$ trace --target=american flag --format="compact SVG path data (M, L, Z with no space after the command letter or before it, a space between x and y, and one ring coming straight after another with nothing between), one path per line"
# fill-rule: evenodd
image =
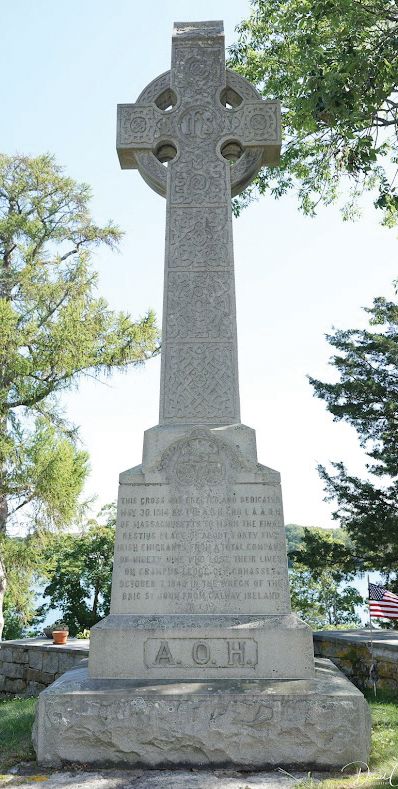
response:
M398 619L398 595L391 592L381 586L375 584L369 583L369 606L370 616L377 617L383 617L393 619Z

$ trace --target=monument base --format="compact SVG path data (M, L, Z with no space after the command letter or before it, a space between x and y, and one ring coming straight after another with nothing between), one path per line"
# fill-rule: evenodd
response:
M91 678L108 679L131 679L191 681L217 678L276 679L306 679L314 676L313 638L311 629L293 613L275 616L188 615L148 616L111 614L92 628L90 637L89 673Z
M113 765L156 768L163 767L237 767L251 769L273 766L322 769L340 768L353 761L367 761L370 744L370 715L364 696L327 660L318 660L315 678L303 680L243 680L223 679L189 682L129 680L102 680L89 678L87 668L76 668L66 673L39 695L34 732L34 744L39 765L57 767L65 763L82 763L95 766Z

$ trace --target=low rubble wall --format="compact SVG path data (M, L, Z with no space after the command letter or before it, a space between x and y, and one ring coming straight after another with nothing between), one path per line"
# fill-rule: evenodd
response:
M359 630L325 631L313 632L315 656L328 658L358 687L362 690L368 687L373 687L373 681L370 677L370 669L373 663L376 670L377 688L395 691L398 693L398 631L391 630L385 631L373 630L372 639L368 628Z
M66 671L88 657L89 641L70 638L66 645L54 645L51 640L42 638L0 642L0 693L36 696L45 688Z
M67 645L55 645L47 638L0 642L0 694L36 695L66 671L88 657L89 649L89 640L69 639ZM373 685L369 675L372 659L369 629L343 631L318 631L313 634L315 656L329 658L360 690ZM373 655L377 673L377 687L398 692L398 631L377 631L373 631Z

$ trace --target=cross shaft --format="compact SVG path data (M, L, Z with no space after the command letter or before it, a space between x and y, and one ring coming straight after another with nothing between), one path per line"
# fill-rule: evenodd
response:
M240 191L264 163L276 163L280 146L279 102L264 102L247 82L236 75L226 74L222 22L176 24L173 37L171 72L155 80L143 93L137 104L118 106L118 152L122 167L138 167L146 181L160 193L166 192L166 240L160 413L159 424L232 424L240 421L232 232L231 191L236 170L235 191ZM232 168L229 158L239 159ZM167 173L161 162L169 161Z

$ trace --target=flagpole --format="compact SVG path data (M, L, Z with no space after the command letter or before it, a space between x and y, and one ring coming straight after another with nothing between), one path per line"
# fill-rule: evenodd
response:
M375 677L376 675L376 666L374 662L374 656L373 633L372 619L371 612L369 603L370 593L370 589L369 585L370 583L369 574L367 575L368 591L368 606L369 618L370 634L371 656L371 664L369 673L369 677L373 682L373 687L375 698L377 694Z

